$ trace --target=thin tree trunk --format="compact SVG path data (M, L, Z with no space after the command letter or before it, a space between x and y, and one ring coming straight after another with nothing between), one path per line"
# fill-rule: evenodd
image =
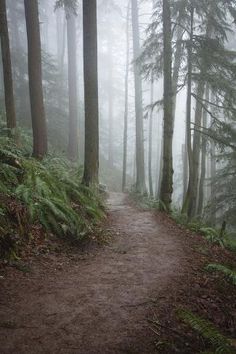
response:
M24 0L25 7L26 27L27 31L28 47L28 62L29 84L30 95L31 113L33 133L33 155L37 158L43 158L47 151L47 131L43 98L42 75L41 52L41 47L40 32L38 8L38 0Z
M135 92L135 103L136 125L136 191L142 194L146 193L145 174L144 151L144 144L143 121L142 93L142 83L138 65L136 61L140 54L140 37L139 24L138 9L137 0L132 0L132 19L133 41L134 67Z
M172 153L173 131L173 118L172 83L172 49L171 26L171 15L170 4L169 0L163 0L163 24L164 46L164 121L163 148L163 170L161 187L160 200L164 203L166 210L170 210L171 206L173 189L173 158Z
M150 113L149 120L149 141L148 160L148 168L149 186L149 192L151 197L153 197L153 189L152 170L152 145L153 141L152 137L153 123L153 110L152 108ZM151 84L150 97L151 105L153 104L154 94L154 86L153 79L152 77Z
M78 158L78 113L77 90L77 67L76 44L76 27L75 16L72 12L68 10L66 15L67 19L67 36L68 58L68 78L69 100L69 128L68 151L68 158L72 161L76 161Z
M192 176L193 172L192 152L191 135L191 120L192 98L192 66L193 44L193 29L194 13L194 9L192 6L191 11L191 25L190 36L187 48L188 50L188 73L187 92L186 115L186 140L188 160L189 172L189 182L190 180L190 176ZM190 200L192 192L192 187L191 183L188 183L188 186L186 194L184 198L183 206L182 209L182 213L187 213L189 208Z
M195 129L193 136L192 160L192 167L189 171L189 185L188 192L189 190L188 201L188 205L187 212L189 219L195 217L197 212L197 206L199 179L200 150L200 144L201 134ZM197 128L201 126L203 108L201 102L203 98L205 90L206 84L204 78L206 70L204 59L201 66L202 68L200 74L200 82L198 83L196 96L197 96L195 112L194 126ZM211 30L211 23L208 19L206 30L206 37L209 37ZM210 6L210 14L213 9L215 5L213 2Z
M202 141L202 145L201 143L202 148L201 157L201 172L199 185L198 200L198 207L197 214L198 216L202 216L204 203L204 187L206 176L206 158L207 146L207 142L206 138L203 134L201 138ZM207 129L207 112L208 111L204 110L203 115L203 127ZM206 101L209 101L209 86L207 86L205 95Z
M3 69L4 83L5 99L6 119L7 123L7 127L10 131L16 128L16 120L15 107L14 96L13 85L12 72L11 59L10 48L8 28L7 19L6 4L6 0L0 0L0 27L1 45L1 49Z
M129 69L130 55L129 53L130 49L129 30L130 10L130 3L128 3L127 15L126 24L126 64L125 85L125 103L124 118L124 122L123 143L123 165L122 186L122 190L124 193L126 186L126 177L127 171L126 173L127 167L127 148L128 128L128 105L129 85Z
M188 154L187 150L186 141L185 142L182 146L182 153L183 171L183 201L184 203L184 199L187 192L188 182Z
M62 45L61 56L61 60L60 65L62 71L64 67L65 54L66 44L66 19L64 15L63 21L63 25L62 40Z
M176 104L177 98L178 86L179 78L179 74L181 65L181 61L183 53L183 46L181 41L183 36L183 28L180 26L177 27L176 44L176 49L174 58L173 73L173 79L172 83L173 89L173 112L174 122L175 120Z
M159 172L158 174L159 178L157 180L156 195L156 199L159 200L160 200L161 196L161 187L162 183L163 169L163 138L162 140L159 148L160 150L160 156L158 158Z
M112 120L114 119L113 114L113 42L112 33L108 33L108 57L109 55L108 62L108 116L109 114L108 121L109 125L108 140L108 163L110 168L114 167L113 166L113 159L114 155L113 148L114 143L113 130L114 121Z
M98 82L97 59L97 0L83 0L83 27L84 49L84 83L85 105L85 155L83 183L87 185L98 184L99 157L99 122L98 99Z
M58 67L60 67L60 61L62 49L62 39L61 41L62 33L62 13L61 8L56 10L56 30L57 38L57 59Z
M216 196L215 180L216 174L216 159L215 154L216 156L216 150L215 143L213 139L211 139L210 146L210 179L211 177L210 186L210 192L211 210L211 223L214 227L216 224L216 200L215 202ZM211 102L215 103L216 99L211 91ZM211 124L213 123L213 119L211 117ZM214 113L214 108L213 110L213 115Z

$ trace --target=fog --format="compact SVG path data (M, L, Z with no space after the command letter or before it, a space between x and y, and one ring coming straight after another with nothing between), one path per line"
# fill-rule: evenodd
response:
M140 54L134 61L133 38L134 19L131 9L132 2L127 0L98 0L97 5L99 122L99 137L100 183L107 186L108 190L121 191L124 160L124 126L126 97L125 82L127 67L127 37L129 50L128 75L127 155L125 191L135 190L137 186L137 148L136 144L137 92L135 88L134 67L138 67L138 74L140 78L143 133L142 141L144 148L144 190L138 191L158 200L161 186L163 162L163 106L163 44L162 7L160 1L138 1L138 17ZM195 136L199 147L197 154L197 186L203 190L192 195L197 200L202 193L204 198L200 215L209 218L212 201L217 204L214 212L222 222L225 213L232 212L227 204L222 204L222 195L218 204L212 196L217 181L212 182L222 167L233 162L222 160L222 154L229 152L230 148L225 143L233 133L226 132L225 128L231 129L234 125L234 94L227 85L216 81L231 76L233 88L235 71L235 53L236 46L232 4L224 12L222 8L224 1L216 1L220 15L214 9L214 2L209 2L207 11L203 1L196 5L193 21L193 41L192 52L193 68L192 77L191 128L192 143L194 144L194 117L198 98L194 99L194 94L198 95L200 76L206 76L201 97L200 113L203 117L206 111L206 126L202 128L203 122L201 117L199 128L203 133ZM77 122L76 133L78 140L75 144L75 157L80 165L84 165L84 122L83 24L82 1L72 1L76 6L75 12L66 12L66 2L56 1L39 0L39 15L43 70L43 88L50 152L66 157L69 143L69 115L68 70L70 54L75 55L74 90L70 91L75 94L77 103L75 109ZM176 1L171 4L172 28L172 72L176 63L177 47L180 42L180 61L178 71L176 108L174 112L173 158L173 191L172 206L181 210L188 181L186 142L186 104L188 88L188 46L191 27L188 1L181 10L177 8ZM12 67L17 121L22 130L31 138L31 126L29 92L27 80L27 38L23 0L7 0L8 25L12 59ZM219 60L217 46L226 51L222 56L228 57L228 66ZM4 116L4 87L1 79L0 95L2 116ZM75 33L68 25L70 16L75 20ZM72 50L68 48L70 32L75 38L75 43L71 40ZM208 66L206 70L201 68L204 59ZM204 38L207 27L212 20L211 28ZM201 147L206 137L206 153ZM203 185L199 187L201 176ZM208 45L213 48L206 51ZM211 49L213 58L211 66ZM214 142L213 133L217 135ZM1 78L3 74L1 64ZM208 39L213 41L207 44Z

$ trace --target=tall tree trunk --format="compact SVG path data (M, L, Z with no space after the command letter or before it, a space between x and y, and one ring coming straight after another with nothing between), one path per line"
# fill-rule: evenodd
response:
M161 192L162 179L163 173L163 139L162 139L159 146L158 145L157 158L157 165L159 168L159 169L157 168L157 172L158 176L156 186L156 199L159 200L160 200ZM158 153L160 149L160 157Z
M183 45L181 41L183 36L183 31L184 33L182 26L178 26L177 28L176 43L176 49L174 58L173 73L173 78L172 82L173 90L173 118L175 122L176 103L177 99L178 86L179 78L179 74L181 65L181 61L183 53ZM181 13L180 16L181 18Z
M200 153L200 146L201 134L198 130L201 125L203 108L201 103L204 95L206 84L204 79L206 72L206 64L203 58L201 65L202 68L200 74L200 80L197 87L196 97L196 103L195 114L194 125L196 129L193 135L193 145L191 158L192 160L192 168L190 168L189 172L188 205L187 212L189 219L195 217L197 213L197 209L199 178ZM211 22L208 18L205 37L208 38L211 33ZM214 2L210 4L210 10L209 8L210 14L214 8L215 4Z
M153 197L153 189L152 170L152 145L153 141L152 137L153 123L153 110L152 108L150 113L149 120L149 141L148 160L148 169L149 187L149 192L151 197ZM151 84L150 97L151 105L153 104L154 94L154 86L153 77L151 80Z
M67 36L68 58L68 78L69 100L69 126L68 149L68 158L72 161L76 161L78 158L78 113L77 90L77 67L76 44L76 27L75 14L68 9L66 9L67 13L66 12L67 24Z
M192 99L192 69L193 63L192 65L193 47L193 28L194 14L194 10L192 6L191 11L191 27L189 41L187 46L188 52L188 73L187 92L186 115L186 141L188 161L189 171L189 182L190 180L190 176L192 176L193 172L192 150L191 135L191 121ZM192 193L192 184L188 182L188 186L186 194L184 197L184 200L182 209L182 213L187 213L189 208L190 200Z
M28 63L29 85L30 95L31 113L33 133L33 156L37 158L43 158L47 151L47 131L45 115L44 103L43 98L42 75L41 52L41 47L40 32L38 8L38 0L24 0L25 7L26 27L27 31L28 47Z
M59 69L60 67L60 61L62 49L62 39L61 41L62 35L62 12L60 7L60 9L58 8L56 12L56 29L57 47L57 61Z
M124 122L123 143L123 164L122 185L122 190L124 193L126 186L127 163L127 150L128 130L128 105L129 85L129 75L130 49L129 30L130 10L130 3L128 3L127 13L126 26L126 63L125 84L125 103L124 118Z
M188 182L188 155L186 143L186 136L185 138L185 142L182 146L182 154L183 172L183 202L184 204L184 199L187 192Z
M146 193L145 175L144 152L144 144L143 121L142 93L142 83L138 65L136 61L140 54L140 37L139 24L138 9L137 0L132 0L132 19L133 41L134 67L135 92L135 103L136 125L136 191L142 194Z
M202 149L201 156L201 171L199 184L198 201L198 205L197 214L199 217L202 216L204 203L204 187L206 176L206 160L207 146L207 142L206 138L202 133L201 141L202 139L202 143L201 145ZM203 127L207 129L207 112L208 111L204 110L203 115ZM209 101L209 86L207 86L205 95L206 101Z
M210 180L211 178L210 185L210 192L211 212L211 223L214 227L216 224L216 194L217 192L215 187L216 167L216 150L215 143L213 139L211 139L210 146ZM212 91L211 93L211 102L216 103L216 98L213 93ZM213 118L211 118L211 126L213 123ZM213 114L215 113L213 108L212 107Z
M114 142L113 131L114 120L113 113L113 103L114 105L113 98L113 47L113 42L112 33L111 31L108 35L108 57L109 55L108 62L108 116L109 114L108 121L109 125L108 148L108 163L110 168L114 167L113 166L113 160L114 154L113 150L114 146L113 147Z
M1 49L3 68L4 83L5 99L6 118L7 124L7 128L11 130L16 128L16 122L15 107L14 96L13 85L12 72L11 59L9 39L8 26L7 22L6 1L4 0L0 0L0 27L1 45Z
M84 170L83 183L87 185L98 184L99 157L99 122L98 99L98 82L97 59L97 0L83 0L83 28L84 50L84 80L85 102L85 157Z
M171 206L173 189L173 158L172 153L173 131L173 118L172 83L172 58L171 17L170 3L169 0L163 0L163 24L164 46L164 121L163 148L163 170L161 187L160 200L164 203L166 210L170 210Z

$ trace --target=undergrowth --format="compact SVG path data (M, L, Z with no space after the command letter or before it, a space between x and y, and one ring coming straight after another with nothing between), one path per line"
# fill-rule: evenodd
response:
M177 312L178 317L188 325L194 330L198 332L212 347L209 351L205 351L201 353L214 353L231 354L235 353L235 349L232 344L232 341L220 333L211 322L200 317L194 314L190 311L185 309L179 309Z
M215 272L222 273L228 281L229 281L234 285L236 285L236 271L229 268L225 266L226 265L211 263L213 264L209 264L206 268L206 270L213 272Z
M173 210L171 215L177 224L182 225L191 231L202 234L205 238L209 242L217 244L224 248L226 248L232 251L236 251L236 246L234 238L231 237L230 234L224 231L222 235L221 230L221 229L214 228L207 225L199 220L198 219L189 221L186 215L181 213L179 210Z
M236 251L236 235L232 235L224 231L222 236L221 230L209 226L197 219L189 221L188 217L184 214L181 213L177 208L171 211L171 216L177 224L181 225L194 232L199 233L205 237L209 242L217 244L224 248L226 248L232 251ZM161 201L153 197L150 197L148 194L144 195L131 190L130 194L131 198L136 202L138 206L144 209L155 209L157 210L166 211L165 206Z
M12 256L16 256L19 243L23 240L27 240L30 236L30 227L36 224L40 224L46 233L52 233L73 241L77 241L82 239L92 232L94 225L104 216L104 211L101 199L97 191L88 188L81 184L82 171L74 167L66 160L62 158L50 157L41 162L26 156L24 151L15 146L12 142L5 138L0 138L0 241L0 257Z

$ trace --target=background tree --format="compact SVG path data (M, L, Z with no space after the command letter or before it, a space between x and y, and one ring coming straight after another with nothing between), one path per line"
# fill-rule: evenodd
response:
M163 0L163 36L164 44L163 46L164 50L163 54L164 60L164 102L163 100L164 108L164 119L163 152L163 170L161 188L160 199L164 204L167 210L170 210L172 200L173 184L173 162L172 151L173 129L173 115L172 84L172 40L171 35L172 31L171 24L171 15L170 4L169 0Z
M67 37L68 59L68 79L69 101L69 126L68 149L68 156L72 161L76 161L78 157L78 112L77 89L77 58L76 54L77 48L76 41L76 14L68 7L64 10L66 11L67 29Z
M125 101L124 118L124 122L123 143L123 161L122 186L122 190L124 193L126 186L127 164L127 154L128 132L128 114L129 92L129 76L130 54L130 35L129 31L130 17L130 2L128 2L127 14L126 21L126 62L125 83Z
M5 98L5 103L6 115L7 127L10 131L10 135L12 132L12 130L16 128L16 120L15 107L13 87L12 69L10 48L8 28L7 18L6 1L4 0L0 0L0 29L1 45L1 49L3 69L4 84Z
M140 52L140 37L139 22L138 5L137 0L132 0L131 4L133 39L133 45L134 67L135 95L135 103L136 125L136 191L142 194L146 193L145 174L144 149L143 121L143 109L142 88L142 84L139 65L136 60L139 58Z

